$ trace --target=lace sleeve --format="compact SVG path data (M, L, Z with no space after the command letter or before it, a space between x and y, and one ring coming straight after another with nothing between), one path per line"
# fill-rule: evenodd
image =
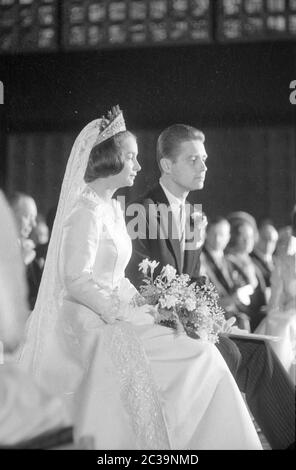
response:
M63 232L61 247L60 268L61 277L68 296L79 303L86 306L99 315L107 322L114 322L119 305L118 295L110 289L103 288L93 279L93 267L95 260L102 229L101 219L99 213L93 208L86 205L79 205L73 212L66 223Z

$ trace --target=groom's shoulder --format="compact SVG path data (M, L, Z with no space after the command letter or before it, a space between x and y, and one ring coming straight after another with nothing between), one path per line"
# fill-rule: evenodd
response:
M129 218L130 214L134 214L135 212L139 214L142 213L143 215L148 213L150 207L155 204L154 203L152 196L150 193L150 191L146 191L146 192L131 201L130 202L127 207L126 212L126 217Z
M149 188L135 200L131 202L141 204L145 206L152 204L156 204L157 202L157 195L159 191L160 187L160 185L159 184L155 184Z

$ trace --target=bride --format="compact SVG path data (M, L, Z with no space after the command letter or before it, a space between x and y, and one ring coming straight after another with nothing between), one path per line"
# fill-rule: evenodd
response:
M137 306L138 292L125 276L124 271L131 254L131 245L120 206L112 196L119 187L132 186L140 166L137 160L138 149L136 139L126 128L121 111L115 106L106 118L94 120L85 127L75 141L66 170L44 272L35 309L28 325L27 338L21 353L21 364L32 372L37 380L50 391L64 396L74 424L76 439L92 436L95 449L261 449L260 442L236 384L225 362L215 346L206 342L192 339L182 333L177 338L171 329L154 324L153 312L149 306Z

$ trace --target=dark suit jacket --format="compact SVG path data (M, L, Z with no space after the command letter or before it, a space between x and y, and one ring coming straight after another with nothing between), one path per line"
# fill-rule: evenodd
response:
M266 262L260 255L260 253L255 250L250 254L250 255L253 261L257 266L261 272L265 282L266 286L266 287L270 287L271 283L270 284L272 271L273 269L273 265Z
M175 236L176 232L171 211L168 211L169 207L169 202L159 183L127 208L127 227L132 239L133 247L132 257L126 271L126 275L137 288L141 283L142 277L138 270L138 266L141 261L146 258L158 261L159 265L155 273L156 276L164 265L171 264L179 274L184 273L188 274L193 280L199 278L200 264L200 254L201 248L197 249L185 249L183 258L181 250L179 239ZM133 229L137 227L138 235L134 239ZM138 218L139 224L135 227L135 216ZM193 224L189 216L187 224ZM193 211L193 206L190 206L190 210Z
M220 296L227 296L231 295L235 293L236 289L235 283L232 276L233 268L225 256L222 261L223 263L224 273L222 270L216 263L214 259L211 254L205 246L203 246L202 251L203 261L205 270L207 275L213 284L215 285Z

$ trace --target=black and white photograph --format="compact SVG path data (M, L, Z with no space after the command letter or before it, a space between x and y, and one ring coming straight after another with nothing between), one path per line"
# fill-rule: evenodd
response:
M296 0L0 0L0 450L34 450L95 451L92 464L129 466L186 464L208 466L205 451L243 451L223 455L240 465L247 454L261 463L276 450L295 451L296 318ZM283 462L287 453L280 453Z

